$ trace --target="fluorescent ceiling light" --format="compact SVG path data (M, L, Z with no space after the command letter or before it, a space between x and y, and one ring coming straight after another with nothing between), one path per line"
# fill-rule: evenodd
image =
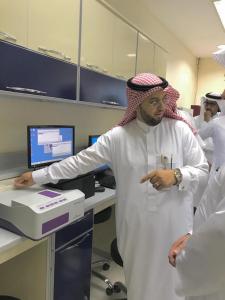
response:
M225 48L221 49L217 51L212 54L213 58L220 64L225 67Z
M217 0L219 1L214 1L214 4L218 14L223 25L223 26L225 30L225 0Z
M126 55L129 57L136 57L136 54L135 53L131 53Z
M218 45L217 48L221 49L225 49L225 45Z

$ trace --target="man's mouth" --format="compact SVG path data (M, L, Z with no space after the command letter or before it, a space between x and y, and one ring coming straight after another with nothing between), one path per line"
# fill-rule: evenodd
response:
M159 113L156 113L155 116L158 117L162 117L163 116L163 112Z

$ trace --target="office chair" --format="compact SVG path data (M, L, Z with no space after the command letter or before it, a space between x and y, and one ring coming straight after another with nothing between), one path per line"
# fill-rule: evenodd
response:
M110 253L113 260L115 262L120 266L123 267L123 262L118 250L117 242L117 238L116 238L112 241L111 246L111 251ZM119 281L114 283L114 286L115 284L120 293L122 291L126 296L127 294L127 289L125 285L121 282ZM124 298L120 300L127 300L127 298Z
M96 260L92 262L92 273L93 275L106 283L106 288L105 290L107 295L112 295L116 288L112 282L105 276L101 273L94 269L97 267L101 266L102 270L108 270L110 267L110 261L109 259L105 257L101 257L101 258ZM110 207L107 208L101 211L94 216L94 224L99 224L107 221L111 216L112 212L112 208ZM96 249L94 249L94 252L101 252Z
M105 290L107 295L110 296L114 294L115 293L119 294L122 290L126 295L127 291L126 288L123 283L118 281L113 283L112 282L109 278L104 275L96 270L95 269L96 266L101 266L103 270L108 270L110 267L110 260L107 258L102 258L92 263L92 273L93 275L106 283L106 288ZM94 216L94 224L99 224L104 222L108 220L111 216L112 211L112 207L108 207ZM114 239L111 244L111 256L114 261L121 266L123 266L123 263L118 251L117 244L117 239Z

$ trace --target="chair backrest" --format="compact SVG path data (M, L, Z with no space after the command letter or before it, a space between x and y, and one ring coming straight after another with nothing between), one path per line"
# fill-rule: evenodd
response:
M94 224L99 224L104 222L108 220L109 219L110 219L112 212L112 207L110 207L112 206L108 207L105 209L94 215Z

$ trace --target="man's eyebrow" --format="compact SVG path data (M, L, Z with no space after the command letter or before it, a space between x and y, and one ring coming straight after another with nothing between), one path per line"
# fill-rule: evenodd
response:
M158 97L153 97L148 100L160 100L160 98ZM162 99L163 100L166 98L166 94Z
M152 97L148 100L159 100L159 98L157 97Z

